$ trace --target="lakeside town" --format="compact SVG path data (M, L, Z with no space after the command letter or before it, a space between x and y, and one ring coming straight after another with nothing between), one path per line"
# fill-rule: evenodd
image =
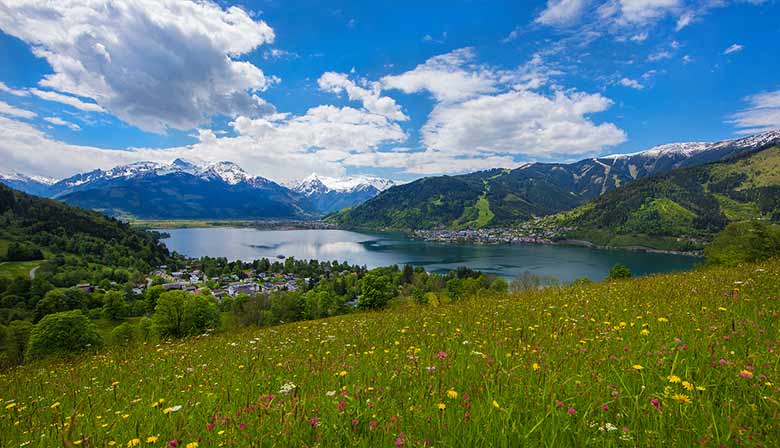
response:
M522 223L516 227L508 228L453 229L414 230L410 235L414 238L426 241L446 243L502 244L551 244L563 234L572 229L566 228L559 228L542 223L541 218Z

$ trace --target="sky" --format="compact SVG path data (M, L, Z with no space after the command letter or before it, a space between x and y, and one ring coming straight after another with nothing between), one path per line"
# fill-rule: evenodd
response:
M366 1L263 0L242 2L166 0L0 0L0 171L59 178L86 171L144 160L168 162L180 157L202 163L231 160L250 173L284 183L313 173L329 176L368 174L404 181L430 175L453 174L538 161L570 161L607 154L636 152L660 144L684 141L716 141L780 128L780 3L776 0L712 0Z

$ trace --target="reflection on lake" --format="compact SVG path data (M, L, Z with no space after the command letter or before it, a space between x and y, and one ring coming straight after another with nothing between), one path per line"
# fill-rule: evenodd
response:
M421 266L432 272L445 272L462 265L510 279L525 270L541 276L553 276L566 283L582 276L600 281L616 263L626 264L636 275L692 269L701 260L685 256L622 251L596 250L578 247L543 245L495 245L449 244L417 241L398 234L372 234L339 230L261 230L250 228L213 227L166 230L172 237L163 241L171 249L191 257L209 256L248 261L263 257L274 259L278 256L293 257L301 259L336 260L367 266L371 268L395 264Z

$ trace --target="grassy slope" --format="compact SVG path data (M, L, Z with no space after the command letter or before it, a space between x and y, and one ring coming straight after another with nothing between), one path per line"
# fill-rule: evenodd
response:
M20 276L28 276L30 271L34 268L42 264L44 260L38 260L36 261L8 262L0 262L0 277L13 278Z
M125 350L116 349L62 363L42 363L20 367L1 376L0 445L41 447L89 436L89 446L105 446L112 440L124 446L133 438L159 437L158 446L176 438L185 444L202 437L201 446L391 446L399 437L406 446L423 446L426 440L437 446L636 446L749 445L776 446L780 443L780 351L776 350L780 319L780 262L652 277L616 283L551 290L512 297L489 297L436 308L408 305L381 313L357 314L266 329L253 329ZM287 381L298 386L289 396L279 391ZM691 383L670 382L670 374ZM182 409L166 414L163 410L176 405Z
M607 194L592 202L570 212L566 212L550 219L575 230L568 237L587 240L600 245L619 246L644 246L659 249L694 249L687 237L706 239L728 222L753 219L778 219L777 199L772 199L780 185L780 148L774 147L737 159L672 172L658 176L642 179Z

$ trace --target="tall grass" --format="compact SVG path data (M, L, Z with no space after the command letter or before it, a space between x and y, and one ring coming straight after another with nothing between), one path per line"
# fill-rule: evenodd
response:
M108 351L74 360L32 364L0 375L0 446L168 446L393 446L722 446L776 446L780 445L778 346L780 307L780 264L774 262L728 269L713 269L588 286L554 289L513 296L487 296L441 307L407 305L385 312L358 314L263 329L254 329Z

